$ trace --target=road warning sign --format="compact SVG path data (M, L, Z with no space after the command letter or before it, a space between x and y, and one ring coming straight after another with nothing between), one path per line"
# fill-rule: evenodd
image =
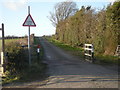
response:
M31 15L29 14L25 20L23 24L23 26L31 26L35 27L36 25Z

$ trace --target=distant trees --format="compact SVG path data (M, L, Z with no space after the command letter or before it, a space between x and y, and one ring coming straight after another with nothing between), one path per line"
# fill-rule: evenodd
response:
M66 2L61 2L56 4L54 8L54 12L50 12L50 17L49 18L53 25L56 27L59 22L66 19L70 16L74 15L78 9L77 10L77 6L76 3L75 3L71 1L64 1Z
M95 49L95 53L97 54L114 55L116 47L120 44L120 1L117 1L112 4L114 5L109 5L108 7L103 9L98 12L94 12L96 11L89 6L87 7L82 6L80 10L78 11L72 16L65 19L65 18L59 21L59 23L57 23L56 29L56 33L55 38L60 41L64 43L69 44L76 47L83 46L83 44L87 43L91 43L94 44Z

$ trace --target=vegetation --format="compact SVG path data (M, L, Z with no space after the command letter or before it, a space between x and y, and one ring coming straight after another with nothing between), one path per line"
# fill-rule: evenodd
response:
M3 83L2 81L3 85L4 85L8 83L17 82L26 82L36 80L40 80L44 78L45 77L45 73L44 73L46 68L46 64L43 64L42 62L43 50L42 48L39 56L39 60L38 57L38 56L36 52L36 46L33 45L39 44L38 39L39 38L34 38L35 42L34 41L31 49L32 51L32 62L31 66L29 66L28 61L28 56L27 52L28 52L26 47L21 47L21 44L16 41L13 41L6 44L6 48L5 51L8 52L6 64L6 70L5 75L6 75L4 79L3 77Z
M41 46L40 50L40 54L38 55L36 51L38 43L39 44L40 44L39 40L36 36L34 39L34 44L31 50L32 52L32 64L28 69L27 67L21 76L21 79L20 77L19 82L30 82L34 80L44 80L42 79L46 78L45 72L46 70L46 64L45 64L42 62L43 58L43 49Z
M80 10L75 13L75 15L71 16L64 20L61 20L57 25L56 29L56 33L53 37L57 40L65 44L72 45L70 46L77 47L84 47L82 46L86 43L92 43L94 46L95 50L95 54L99 55L99 54L104 56L105 55L109 55L114 56L117 45L119 45L120 44L120 40L118 40L118 37L120 37L120 33L119 29L120 25L120 19L119 21L120 15L120 1L117 1L112 4L114 5L108 5L107 8L104 8L98 12L97 12L93 9L91 9L91 6L86 6L88 7L82 6Z
M12 82L11 81L19 79L20 77L21 72L27 67L28 67L26 55L25 51L17 41L18 40L4 40L6 41L5 46L6 46L5 49L6 56L4 64L5 68L4 67L5 71L5 76L6 74L5 80L4 78L2 84L3 82L3 84L8 82Z
M115 64L116 65L120 65L120 63L118 59L120 59L116 56L104 55L95 55L95 57L98 61L99 60L98 64L111 65Z
M69 1L64 1L66 2L60 2L56 4L54 8L54 12L50 12L50 18L49 18L53 25L54 26L56 27L59 22L66 19L71 16L75 14L78 9L77 10L77 6L76 3L75 3L71 1L67 2Z

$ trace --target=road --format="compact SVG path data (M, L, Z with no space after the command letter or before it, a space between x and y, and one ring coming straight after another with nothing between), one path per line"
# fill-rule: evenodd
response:
M45 39L41 38L40 39L41 43L44 48L45 52L45 57L44 59L47 64L48 64L48 69L49 67L48 73L50 76L48 81L46 85L41 87L44 88L63 88L61 87L66 88L118 88L118 68L116 67L104 67L100 65L93 64L88 62L83 61L85 60L80 60L80 58L73 56L69 54L68 54L64 51L59 48L58 48L47 41Z
M48 69L47 73L49 76L49 78L43 82L45 83L41 85L39 81L37 81L18 86L19 87L25 87L42 88L118 88L118 70L117 66L107 66L107 67L95 64L90 63L80 59L80 58L77 57L69 54L64 51L61 49L53 45L47 41L43 38L40 38L41 45L43 46L44 50L44 62L48 64Z

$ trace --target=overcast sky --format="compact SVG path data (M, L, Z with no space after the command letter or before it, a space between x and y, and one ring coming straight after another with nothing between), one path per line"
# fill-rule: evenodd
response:
M36 36L51 35L55 33L55 29L52 25L48 18L50 10L52 13L55 4L60 1L66 1L64 0L33 0L0 0L0 29L1 27L1 23L4 23L5 25L5 36L10 35L19 36L23 36L28 35L28 27L23 27L22 25L24 22L28 14L28 6L30 6L31 10L31 15L33 18L36 24L36 27L31 27L31 35L33 32ZM76 2L79 9L82 7L80 6L86 6L90 5L93 7L91 8L101 9L105 6L106 6L110 3L115 1L113 0L71 0L75 2ZM1 30L0 32L0 37L1 35Z

